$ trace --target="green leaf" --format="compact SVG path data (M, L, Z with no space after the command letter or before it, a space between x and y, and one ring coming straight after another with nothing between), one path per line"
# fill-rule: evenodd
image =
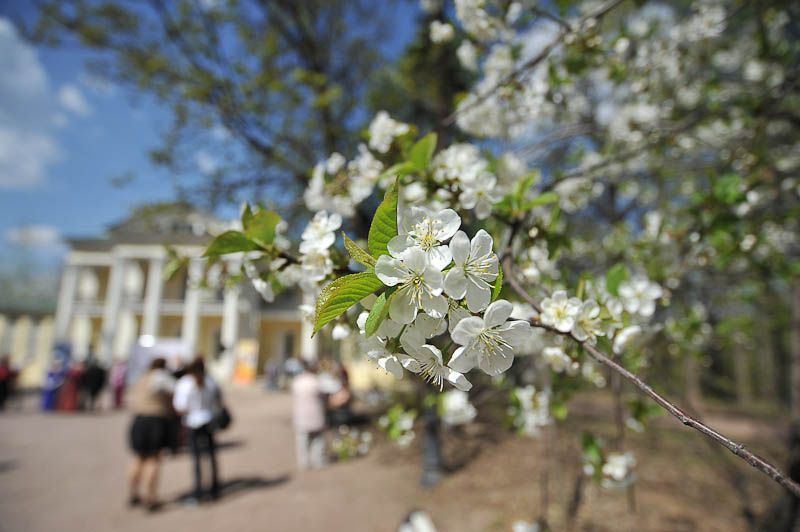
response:
M259 245L244 234L238 231L230 230L218 235L209 245L204 253L204 257L216 257L227 254L241 252L259 250Z
M253 213L249 203L245 203L242 209L241 218L242 228L246 231L253 217Z
M375 300L367 318L365 325L365 334L367 338L375 334L382 322L384 321L388 314L389 304L395 291L391 289L384 292Z
M415 170L420 171L424 171L428 166L432 158L436 148L437 140L437 133L431 132L418 141L410 150L409 159L414 166Z
M615 297L619 295L618 290L621 283L628 279L629 275L628 269L625 265L620 263L609 269L606 275L606 288L609 293Z
M720 201L727 204L732 204L738 201L743 194L743 180L738 174L726 174L716 179L713 185L713 192L715 197Z
M403 161L405 162L398 163L392 166L383 172L379 178L381 180L386 177L402 177L410 174L415 172L416 168L413 162L409 161Z
M362 272L341 277L328 284L321 292L317 299L315 316L314 335L324 326L341 315L356 303L385 285L371 272Z
M263 247L270 246L274 241L277 226L281 219L280 215L272 211L262 210L254 214L250 220L245 233L247 237Z
M387 190L383 200L377 209L370 228L368 236L368 247L371 254L375 258L388 253L387 248L389 241L398 234L397 214L398 188L396 183Z
M498 265L498 274L496 279L492 290L491 301L495 301L499 296L501 292L503 285L504 274L502 267L499 263Z
M375 266L376 261L369 253L361 248L352 240L348 237L346 233L342 232L345 247L353 260L363 265L371 268Z
M559 197L557 193L550 191L551 192L546 192L533 199L526 202L522 205L522 210L528 210L534 207L539 206L556 203L559 201Z

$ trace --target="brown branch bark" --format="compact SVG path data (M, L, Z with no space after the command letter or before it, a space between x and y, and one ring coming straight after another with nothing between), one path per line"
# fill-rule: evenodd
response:
M708 425L700 421L660 394L638 376L616 362L596 347L584 342L580 342L568 333L563 333L541 323L538 319L534 318L530 321L533 326L546 329L571 338L582 346L591 357L627 380L642 393L653 400L687 427L694 429L726 448L732 453L775 481L800 500L800 485L771 463L748 449L742 444L735 441ZM509 284L518 295L539 312L541 308L535 299L529 295L516 278L512 269L511 257L507 256L504 262L504 271Z

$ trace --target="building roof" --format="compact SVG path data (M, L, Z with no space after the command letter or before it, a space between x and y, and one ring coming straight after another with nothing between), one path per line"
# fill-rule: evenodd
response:
M105 235L98 237L73 237L65 239L72 249L83 251L106 251L118 244L167 245L206 245L213 235L225 230L228 224L211 215L182 202L171 202L148 205L135 209L130 216L110 226Z

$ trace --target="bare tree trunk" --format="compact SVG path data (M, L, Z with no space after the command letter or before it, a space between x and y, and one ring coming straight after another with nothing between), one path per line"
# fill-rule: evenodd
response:
M698 410L702 407L703 398L702 397L702 391L700 382L700 366L697 359L694 355L688 355L685 360L685 387L686 401L693 409Z

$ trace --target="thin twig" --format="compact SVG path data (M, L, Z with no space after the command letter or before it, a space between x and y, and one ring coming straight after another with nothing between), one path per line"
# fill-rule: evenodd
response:
M536 327L545 329L570 338L578 343L597 361L623 377L631 383L641 392L648 396L687 427L693 428L726 448L732 453L771 478L800 500L800 485L791 479L777 467L748 449L744 445L729 438L713 428L687 413L675 404L661 395L638 376L616 362L596 347L587 343L576 340L571 334L558 331L551 327L541 323L538 318L533 318L530 323ZM514 291L540 313L542 308L517 280L511 267L510 255L504 263L505 277Z

